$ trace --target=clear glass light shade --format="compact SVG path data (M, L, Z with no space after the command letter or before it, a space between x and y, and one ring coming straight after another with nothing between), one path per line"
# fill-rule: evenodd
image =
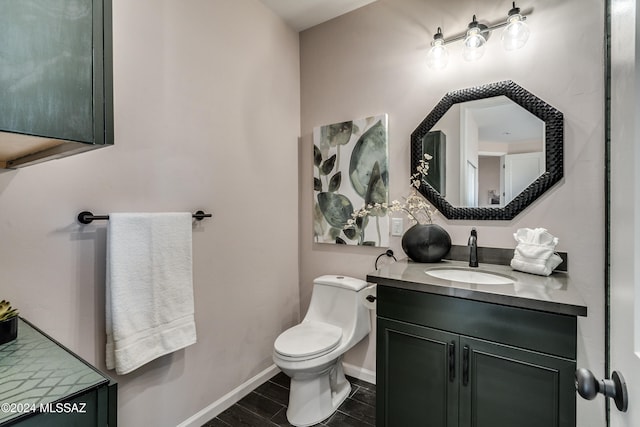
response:
M427 66L432 69L443 69L448 64L449 54L447 49L444 45L444 42L441 40L436 40L432 43L432 47L427 55Z
M479 28L476 27L468 29L466 37L464 41L463 54L463 58L467 61L474 61L478 59L483 56L485 49L486 40Z
M528 26L524 21L522 16L519 14L513 14L508 19L508 24L503 30L501 38L504 49L508 51L519 49L523 47L528 40L530 33Z

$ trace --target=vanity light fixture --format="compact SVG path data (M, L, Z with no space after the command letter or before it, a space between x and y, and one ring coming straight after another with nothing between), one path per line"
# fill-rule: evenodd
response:
M469 62L477 60L484 55L486 40L484 33L488 35L486 26L478 23L474 14L473 16L473 20L468 26L464 41L463 54L463 58Z
M525 14L513 3L513 7L509 10L507 20L489 26L479 23L474 14L472 21L465 32L451 38L445 39L440 27L438 27L437 33L434 35L431 49L427 55L427 65L433 69L440 69L445 67L448 62L448 52L445 45L456 41L463 40L464 44L463 49L463 58L467 61L475 61L482 57L484 53L486 43L492 31L504 27L501 39L504 49L508 51L519 49L525 45L529 37L530 33L528 26L525 22L526 18Z
M449 56L447 48L444 45L444 37L439 26L437 32L434 36L434 39L432 43L432 47L427 55L427 64L430 68L437 69L442 69L447 65Z
M509 51L519 49L525 45L529 37L530 32L528 26L524 21L526 18L520 14L520 8L516 7L515 2L513 2L513 8L508 12L507 24L502 33L502 43L505 50Z

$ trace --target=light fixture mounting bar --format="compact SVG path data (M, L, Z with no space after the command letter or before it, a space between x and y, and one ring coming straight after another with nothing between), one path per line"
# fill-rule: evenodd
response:
M488 26L483 24L477 24L483 34L488 33L496 29L504 27L509 24L508 20L504 20L502 21ZM444 45L465 39L467 33L467 29L464 32L451 37L445 38L444 37L443 41ZM532 13L534 9L530 8L520 12L523 22L527 19L526 17Z

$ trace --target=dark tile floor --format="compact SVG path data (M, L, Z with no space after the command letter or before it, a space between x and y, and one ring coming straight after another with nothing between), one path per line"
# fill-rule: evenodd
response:
M284 373L279 373L256 389L233 406L206 423L201 427L242 427L291 426L286 419L289 390L289 379ZM341 427L366 427L375 426L375 385L347 376L352 387L351 394L332 416L322 422L316 426Z

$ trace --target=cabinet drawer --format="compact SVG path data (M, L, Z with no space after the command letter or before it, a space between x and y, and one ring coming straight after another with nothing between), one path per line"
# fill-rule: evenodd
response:
M377 314L383 317L399 320L464 335L493 341L575 360L576 352L577 321L575 317L463 299L378 285Z

